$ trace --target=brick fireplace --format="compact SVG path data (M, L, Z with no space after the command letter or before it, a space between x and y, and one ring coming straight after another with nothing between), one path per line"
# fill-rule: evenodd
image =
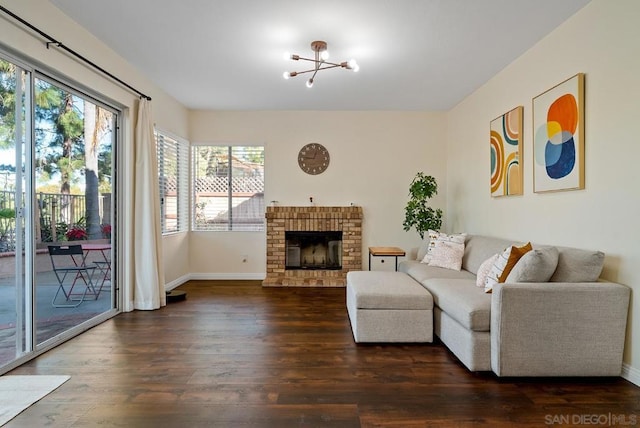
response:
M266 276L262 286L340 287L346 285L346 275L350 270L362 270L362 222L363 216L361 207L284 207L267 207L266 215L267 255L266 259L267 265ZM286 265L287 253L285 232L342 232L341 253L341 269L337 270L317 269L287 269Z

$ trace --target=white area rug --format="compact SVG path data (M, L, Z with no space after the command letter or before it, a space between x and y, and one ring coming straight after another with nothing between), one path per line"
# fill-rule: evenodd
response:
M17 375L13 376L0 376L0 426L5 424L17 415L42 398L59 387L65 382L70 379L70 376L23 375Z

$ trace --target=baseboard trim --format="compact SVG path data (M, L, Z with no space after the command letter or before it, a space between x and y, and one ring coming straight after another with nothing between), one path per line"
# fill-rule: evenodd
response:
M267 276L263 273L189 273L165 284L165 291L170 291L191 280L258 280L262 281Z
M625 379L634 384L640 387L640 370L633 367L623 362L622 367L622 371L621 376Z
M266 274L264 273L190 273L190 280L265 280Z
M186 274L168 283L165 283L165 291L170 291L185 283L191 279L191 274Z

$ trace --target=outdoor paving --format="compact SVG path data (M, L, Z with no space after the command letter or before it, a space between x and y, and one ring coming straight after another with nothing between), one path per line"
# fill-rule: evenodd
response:
M36 282L35 302L37 342L40 343L57 335L68 329L111 309L112 305L111 288L110 282L106 281L97 299L89 293L84 301L76 308L57 308L52 305L52 300L58 288L58 283L53 271L37 273ZM0 365L15 359L16 290L15 278L0 278ZM79 279L72 293L84 291L84 285ZM64 297L61 292L58 296L57 302L64 302Z

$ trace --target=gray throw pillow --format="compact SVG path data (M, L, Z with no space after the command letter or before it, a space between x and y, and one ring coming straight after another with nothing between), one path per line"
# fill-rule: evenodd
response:
M505 283L527 282L548 282L556 270L558 263L559 253L557 247L540 247L526 253L520 258L507 277Z
M604 262L604 253L599 251L594 251L571 248L563 247L558 247L559 252L558 265L555 272L550 279L551 282L593 282L597 281L602 271Z

